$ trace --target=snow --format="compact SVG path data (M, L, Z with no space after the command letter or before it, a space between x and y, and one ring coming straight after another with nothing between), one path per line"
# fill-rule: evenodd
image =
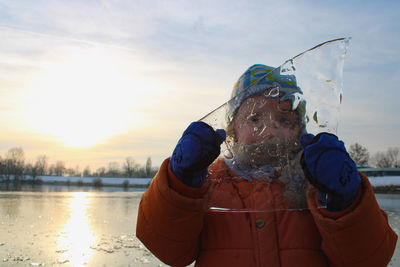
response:
M96 180L100 179L102 185L124 185L125 181L129 181L129 186L146 186L151 182L152 178L123 178L91 177L76 177L54 176L39 176L35 178L40 180L44 183L68 183L75 184L79 183L88 184L93 184ZM400 186L400 176L382 176L372 177L368 177L368 178L372 186L383 186L396 185ZM27 177L25 179L29 180L33 178Z
M378 177L368 177L369 180L372 186L383 186L396 185L400 185L400 176L380 176L382 177L376 176Z
M47 182L51 183L60 182L64 182L77 183L81 181L84 183L88 183L92 184L96 179L100 179L103 185L123 185L125 181L129 181L129 185L148 185L152 178L110 178L88 177L75 177L53 176L38 176L37 179L41 179L45 183ZM370 182L372 186L400 185L400 176L382 176L378 177L368 177Z
M100 179L102 184L105 185L122 185L127 181L128 181L130 186L138 185L141 186L148 185L152 179L153 178L123 178L91 177L76 177L54 176L39 176L35 178L39 180L40 180L44 183L66 183L68 182L73 183L77 183L92 184L96 181Z

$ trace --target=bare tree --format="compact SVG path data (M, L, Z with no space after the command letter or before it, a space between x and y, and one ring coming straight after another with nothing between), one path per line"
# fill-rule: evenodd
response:
M65 174L66 170L65 163L62 161L57 161L55 165L55 167L54 171L56 176L63 176Z
M108 169L107 176L112 177L117 177L119 174L119 163L117 162L110 162L108 166Z
M0 155L0 174L2 179L4 179L4 177L6 174L6 166L5 162Z
M25 175L29 175L31 176L34 181L37 175L37 170L34 165L30 164L32 163L27 163L26 165L25 163L24 169L24 173Z
M395 167L395 168L399 167L398 154L399 156L399 148L389 148L386 153L387 153L387 156L391 163L391 167Z
M46 155L41 155L39 156L38 156L34 166L35 167L37 171L37 175L45 175L47 173L48 163L48 159Z
M77 165L74 170L74 175L80 177L82 176L82 173L81 173L79 165Z
M39 176L39 169L37 165L35 164L33 164L29 163L25 165L25 172L24 170L25 174L26 174L31 176L33 181L36 181L37 176Z
M105 177L106 175L106 169L103 167L98 168L96 171L96 175L94 176Z
M65 174L68 176L75 176L77 175L75 169L73 168L65 168L64 173Z
M124 162L123 167L124 173L126 177L132 177L136 170L136 164L133 158L129 157L127 157Z
M349 149L349 153L351 157L358 167L359 166L363 166L368 165L369 158L369 154L368 149L357 143L350 145Z
M89 166L86 166L83 172L83 176L86 177L92 176L91 175L91 170Z
M389 158L387 157L386 153L382 152L378 152L374 154L373 159L374 164L373 165L378 168L386 168L391 167L391 162Z
M382 168L399 167L399 159L398 161L399 148L390 148L385 152L378 152L374 154L373 159L373 160L375 167Z
M13 175L15 180L19 180L23 176L24 168L24 163L25 161L23 149L19 147L14 147L16 148L12 148L6 153L6 157L5 161L6 165L6 170L8 175Z
M146 173L146 177L151 177L152 173L152 162L151 157L148 157L146 163L145 169Z
M55 175L55 164L51 164L48 168L47 171L47 175L51 176L54 175Z

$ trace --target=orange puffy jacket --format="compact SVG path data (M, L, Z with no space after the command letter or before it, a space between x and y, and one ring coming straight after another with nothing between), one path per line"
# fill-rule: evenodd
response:
M171 170L168 159L163 162L159 171L142 197L138 213L137 228L137 236L151 252L166 264L174 266L186 266L196 260L196 266L354 266L386 266L392 257L398 237L389 226L386 213L380 210L368 179L361 174L362 182L356 201L343 212L330 212L325 209L316 209L318 202L315 189L310 187L307 193L307 199L310 210L294 211L284 210L269 212L222 213L216 212L207 212L204 208L206 199L216 203L223 201L231 203L239 202L246 207L259 203L270 202L282 192L281 188L274 188L270 183L248 182L244 180L229 180L232 174L223 160L218 160L210 167L214 180L227 181L211 187L208 182L200 188L190 188L181 183ZM229 191L229 197L225 196Z

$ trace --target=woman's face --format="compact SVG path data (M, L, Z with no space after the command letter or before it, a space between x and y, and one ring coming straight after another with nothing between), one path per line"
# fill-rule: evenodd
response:
M245 100L240 107L234 119L234 130L237 143L246 145L258 142L266 139L270 139L275 137L285 139L298 138L301 130L299 118L297 112L291 110L291 105L290 101L280 102L279 98L267 98L263 95L256 95Z

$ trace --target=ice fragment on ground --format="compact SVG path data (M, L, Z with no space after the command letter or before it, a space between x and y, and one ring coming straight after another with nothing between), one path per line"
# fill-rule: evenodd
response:
M58 260L57 261L58 264L63 264L71 261L67 259L60 259Z
M142 258L140 259L141 263L146 264L151 263L149 262L151 261L146 258Z
M44 263L38 262L31 262L30 265L33 266L44 266Z
M15 256L13 260L14 261L24 261L24 257L22 256Z

